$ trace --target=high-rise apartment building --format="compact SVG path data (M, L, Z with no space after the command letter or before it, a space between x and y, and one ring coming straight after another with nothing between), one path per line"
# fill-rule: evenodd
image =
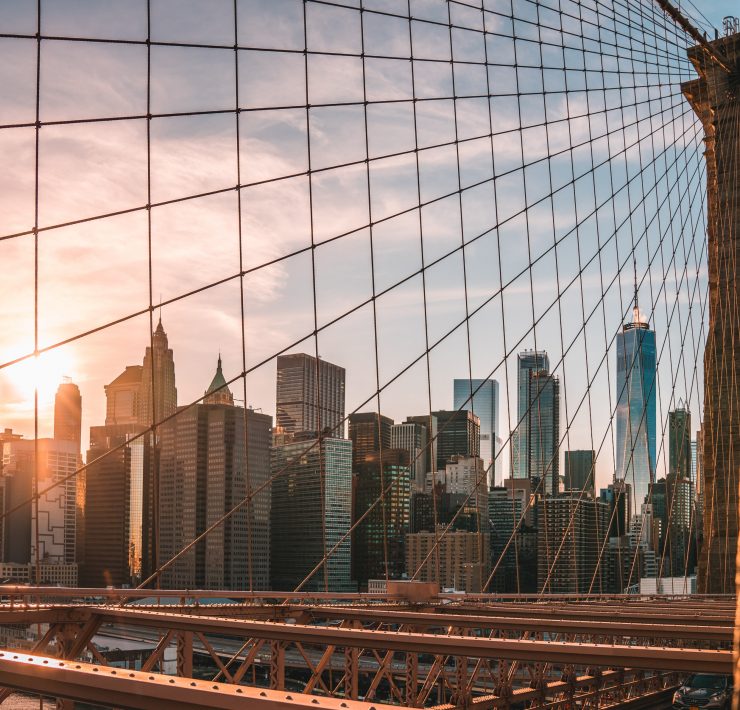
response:
M269 452L272 421L270 416L229 404L233 399L223 380L219 359L216 374L202 404L180 409L177 416L165 423L160 430L159 555L161 560L169 559L263 484L269 478ZM267 589L269 584L269 485L250 500L163 573L162 583L173 588L246 589Z
M356 589L351 580L351 541L349 533L352 515L352 442L347 439L326 438L318 439L303 439L297 437L292 442L273 447L271 454L272 495L271 506L271 588L275 590L293 590L319 565L328 552L337 547L302 589L309 591L351 591Z
M591 450L571 450L564 453L564 485L565 491L585 491L593 497L595 494L595 466L596 458L595 451Z
M315 435L321 432L337 438L342 438L344 434L345 398L345 369L322 359L301 353L278 356L277 361L276 423L285 433L311 432Z
M408 453L405 449L388 449L382 451L366 452L361 461L354 467L355 485L353 508L353 523L360 521L352 536L352 578L358 585L361 592L366 590L370 579L399 579L404 571L404 547L406 535L409 531L411 484Z
M168 339L160 319L151 339L151 344L146 349L142 367L141 386L139 397L139 424L147 426L157 423L174 413L177 407L177 393L175 381L175 370L173 352L168 345Z
M417 493L423 490L426 475L427 447L428 440L427 436L428 426L411 420L402 423L394 424L391 428L391 447L395 449L403 449L408 452L410 466L412 487Z
M594 593L604 586L606 577L606 564L599 564L601 547L608 524L608 506L604 501L565 493L540 499L537 505L538 551L538 589L547 593Z
M448 531L444 534L444 527L439 527L437 532L427 531L407 534L405 554L406 573L410 577L417 573L416 579L426 582L436 581L443 587L473 593L480 593L490 573L490 536L488 532Z
M432 412L437 421L436 472L444 469L447 463L453 456L480 457L480 419L467 409L450 411L445 410Z
M648 494L650 483L655 482L656 456L656 356L655 333L643 319L639 311L637 282L635 278L635 290L632 322L626 323L617 335L616 352L617 364L616 459L615 479L627 481L632 487L632 508L637 515Z
M488 500L488 509L491 534L491 567L493 574L489 591L532 593L537 591L537 531L533 524L536 510L530 505L531 485L529 479L511 479L504 480L504 486L491 489Z
M497 448L499 397L499 386L497 381L492 379L454 379L454 409L468 409L480 420L480 454L492 486L495 482L495 469L494 460L498 452Z
M66 377L58 388L55 396L54 417L54 439L74 442L79 453L81 449L81 432L82 402L79 387Z
M517 419L516 426L511 436L511 462L512 478L529 478L528 461L527 457L529 432L530 384L529 386L530 372L549 371L549 356L545 351L527 350L518 354L517 363Z
M374 412L352 413L348 418L348 428L349 438L352 442L353 464L353 471L357 465L365 460L369 454L390 449L391 445L391 430L394 423L392 419Z

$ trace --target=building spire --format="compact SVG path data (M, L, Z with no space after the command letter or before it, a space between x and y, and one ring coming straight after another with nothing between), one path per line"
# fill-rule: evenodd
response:
M634 284L634 296L633 317L633 321L636 325L640 323L640 316L638 300L638 289L637 274L636 259L633 253Z

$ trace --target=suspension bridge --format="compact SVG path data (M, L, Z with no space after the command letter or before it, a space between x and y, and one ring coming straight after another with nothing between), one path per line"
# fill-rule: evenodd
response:
M732 17L716 30L695 3L660 0L225 0L221 2L56 3L40 1L0 12L0 43L10 98L0 116L0 138L6 158L0 227L2 323L18 337L0 351L0 415L33 428L32 440L6 430L0 441L0 704L10 707L273 708L668 708L690 673L733 675L738 537L739 353L737 295L740 26ZM130 366L106 387L105 426L92 426L86 461L80 454L80 423L58 418L52 444L45 443L44 376L67 356L91 372L85 402L111 378L98 368L130 352L133 341L148 344L143 366ZM484 432L483 392L495 381L496 423ZM26 405L11 402L12 378L33 383ZM47 453L66 464L48 478L39 463ZM180 442L220 440L206 457ZM218 354L216 377L188 392ZM577 453L591 453L580 480L575 474ZM691 459L691 414L700 433ZM457 376L454 406L442 394ZM387 413L414 415L396 426Z

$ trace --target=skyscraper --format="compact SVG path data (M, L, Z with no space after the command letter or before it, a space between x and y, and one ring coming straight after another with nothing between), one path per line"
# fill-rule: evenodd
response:
M436 470L437 456L437 445L438 423L436 416L431 414L408 416L405 423L412 423L424 427L425 431L425 440L421 456L421 472L417 481L423 489L426 473L430 471Z
M595 491L595 452L592 450L573 450L564 452L564 486L566 491L588 491L593 498Z
M600 499L587 498L566 493L542 499L537 503L538 535L538 590L550 593L587 593L598 592L606 582L606 567L603 561L599 565L601 544L608 524L608 505Z
M109 384L104 387L106 398L106 412L105 425L127 425L139 423L142 374L143 367L139 365L126 366L124 371Z
M412 487L417 491L423 491L426 473L426 462L428 458L427 445L428 440L427 436L428 426L411 420L402 423L394 424L391 428L391 448L408 450L410 466Z
M512 436L512 478L530 478L534 493L554 495L559 491L559 446L560 440L559 417L559 378L549 373L549 359L545 351L526 351L518 355L518 425Z
M172 349L168 348L168 339L160 319L152 337L151 345L147 346L143 363L139 401L139 423L146 426L159 422L174 413L177 407L177 392L175 382L175 369Z
M229 388L225 387L219 358L216 372L202 404L180 409L178 415L163 425L160 434L160 560L167 560L247 497L249 491L257 489L268 480L271 416L235 406ZM243 589L266 589L269 584L269 487L265 486L249 505L244 505L163 573L163 584L177 588Z
M491 485L495 484L495 470L493 464L497 451L499 395L499 386L497 380L487 379L454 379L454 409L469 409L480 419L480 455L488 472Z
M528 457L529 478L535 483L541 481L539 491L544 494L557 495L559 487L559 447L560 439L559 416L559 378L544 371L530 371L530 399L528 433L529 444Z
M301 353L277 356L277 394L276 399L277 413L276 422L286 433L311 432L315 435L321 432L326 432L331 436L341 438L344 434L345 396L345 369L322 359Z
M531 372L549 371L549 357L545 351L527 350L518 354L517 365L517 424L511 438L511 460L512 478L529 478L528 459L529 441L528 437L529 427L530 388L529 381Z
M655 333L642 318L639 310L637 282L636 277L632 323L626 323L617 335L616 352L617 361L616 464L615 478L629 483L632 487L632 509L637 515L648 493L650 483L655 482L656 452L656 357Z
M478 457L480 453L480 422L478 417L467 409L451 411L444 410L432 412L437 421L436 471L444 470L447 463L453 456L471 456Z
M54 417L54 439L74 442L79 453L81 445L81 430L82 402L79 387L66 377L58 388L55 396Z
M31 497L34 473L38 469L38 489L42 491L58 481L64 481L39 496L38 504L38 520L35 519L35 507L28 503L8 516L5 521L3 558L6 562L35 563L38 558L40 562L72 566L76 564L76 483L72 475L78 469L79 451L73 441L49 439L28 440L13 436L6 436L0 441L6 510L11 510ZM39 551L36 550L37 524Z
M138 424L130 423L90 427L90 447L87 453L87 467L84 472L84 496L82 522L80 526L80 581L85 586L135 586L151 573L154 567L154 504L150 436L136 436L146 428Z
M411 481L408 462L408 452L403 449L388 449L382 451L366 452L354 469L356 482L353 506L353 522L359 521L362 516L367 513L355 529L352 540L352 579L359 584L360 591L366 590L369 579L400 578L404 570L404 551L405 537L409 530ZM380 502L367 512L380 497Z
M353 472L359 463L363 462L367 455L390 449L391 445L391 429L394 423L392 419L374 412L350 414L348 418L348 429L349 437L352 442Z
M691 480L692 472L692 460L691 415L689 409L680 403L677 409L669 412L669 474L673 474L679 478Z
M338 547L305 586L305 590L322 591L327 587L329 591L353 591L354 587L351 580L351 539L348 533L351 526L352 506L352 441L345 439L327 438L317 439L302 439L298 436L294 441L272 448L271 461L272 489L271 512L271 588L275 590L291 590L296 588L331 549Z

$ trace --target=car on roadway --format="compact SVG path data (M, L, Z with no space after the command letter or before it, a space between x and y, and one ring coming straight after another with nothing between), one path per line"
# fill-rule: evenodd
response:
M733 686L729 676L718 674L696 673L687 678L674 694L672 708L676 710L700 710L705 708L709 710L731 710L732 704Z

